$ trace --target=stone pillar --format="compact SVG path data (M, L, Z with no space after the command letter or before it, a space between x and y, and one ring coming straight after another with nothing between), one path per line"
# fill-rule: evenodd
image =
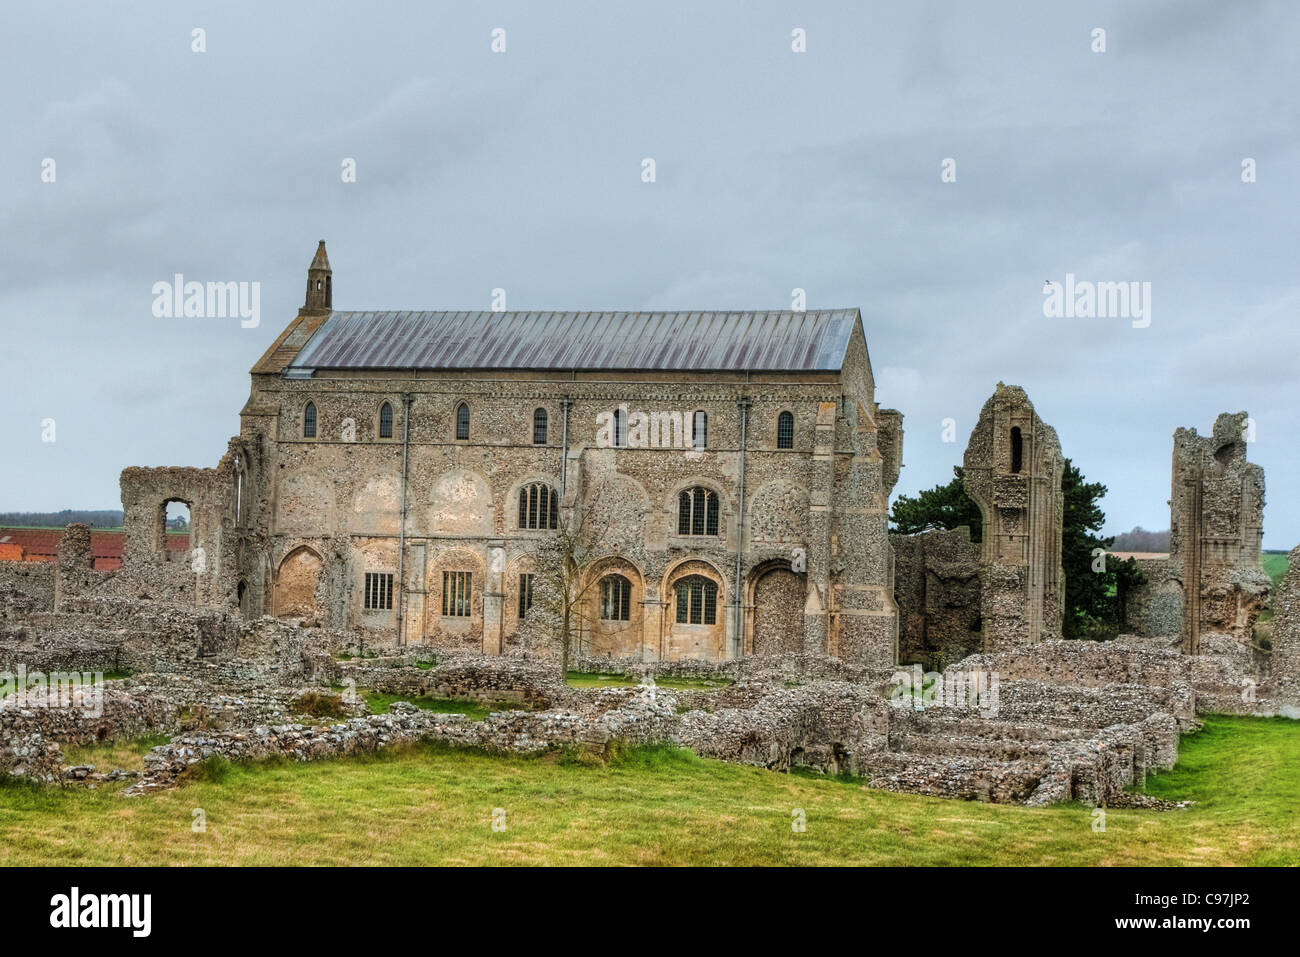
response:
M877 443L882 435L881 423L888 422L897 440L886 444L886 451L901 447L901 416L878 410L880 424L862 403L850 397L851 404L840 423L841 437L836 462L831 556L834 586L832 607L837 620L834 638L836 656L852 663L885 669L898 661L898 613L893 591L894 554L888 539L887 496L897 475Z
M404 639L406 643L423 642L425 638L426 590L427 574L427 543L408 544L408 554L405 572L406 579L405 592L406 605L403 619Z
M642 661L659 661L662 636L664 624L665 605L659 598L647 596L642 604Z
M504 599L505 595L504 578L506 564L505 541L495 541L488 544L486 559L486 576L483 595L483 625L482 630L483 650L485 654L500 654L504 647Z
M54 610L59 611L66 600L79 595L87 589L90 582L93 563L90 526L79 523L68 524L59 543L55 584Z
M837 402L822 402L819 406L809 478L809 510L807 560L808 593L805 606L804 654L834 654L830 639L829 620L832 607L831 587L832 537L831 495L834 488L834 439Z

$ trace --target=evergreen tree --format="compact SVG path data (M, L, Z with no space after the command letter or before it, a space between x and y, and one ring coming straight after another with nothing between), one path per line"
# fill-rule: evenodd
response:
M1125 599L1143 579L1135 560L1120 561L1111 555L1094 556L1094 549L1108 549L1114 540L1098 536L1106 518L1098 502L1107 490L1104 484L1087 482L1079 469L1066 458L1062 478L1063 503L1062 566L1065 585L1063 620L1064 638L1113 638L1125 625ZM954 479L947 484L920 492L917 496L899 496L890 512L894 532L913 534L933 529L953 529L966 524L971 528L972 542L981 541L982 519L978 506L964 490L961 467L954 467Z

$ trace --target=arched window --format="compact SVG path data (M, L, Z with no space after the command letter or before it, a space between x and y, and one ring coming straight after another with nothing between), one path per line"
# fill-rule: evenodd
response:
M528 484L520 489L518 507L518 527L522 529L556 529L558 522L558 495L552 487L545 483Z
M1011 473L1016 474L1021 471L1022 465L1023 445L1021 431L1019 427L1013 427L1010 434L1011 448L1011 464L1010 469Z
M700 576L688 576L675 584L676 606L676 622L684 624L694 624L715 625L717 616L717 584Z
M698 410L693 414L692 431L692 447L696 449L704 449L707 445L707 414L702 410Z
M614 432L614 446L621 448L626 446L626 428L627 424L625 420L621 409L616 409L613 414Z
M600 619L610 621L630 621L631 582L621 575L613 574L600 579Z
M462 402L457 406L456 413L456 418L455 435L457 440L468 440L470 435L470 413L468 405Z
M386 402L381 406L379 420L379 437L387 439L393 437L393 411L392 406Z
M793 449L794 419L792 412L784 411L778 415L777 432L777 449Z
M536 445L545 445L547 442L547 414L545 409L541 408L537 408L534 412L533 419L533 443Z
M317 412L314 402L308 402L304 410L303 429L303 436L306 438L317 438Z
M702 535L717 536L719 505L717 493L699 486L683 490L679 495L678 535Z

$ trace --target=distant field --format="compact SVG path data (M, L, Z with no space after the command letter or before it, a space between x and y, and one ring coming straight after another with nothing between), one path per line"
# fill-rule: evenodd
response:
M1288 555L1284 552L1265 552L1262 557L1262 566L1271 579L1275 588L1279 587L1282 579L1288 568Z

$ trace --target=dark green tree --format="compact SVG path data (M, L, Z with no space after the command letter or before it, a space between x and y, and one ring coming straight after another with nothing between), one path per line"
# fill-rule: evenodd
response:
M1099 537L1106 518L1098 502L1107 490L1104 484L1087 482L1079 469L1066 458L1062 478L1063 504L1062 566L1065 584L1063 637L1101 639L1115 636L1125 624L1125 599L1143 578L1132 558L1122 562L1110 555L1094 556L1094 549L1108 549L1114 539ZM954 479L947 484L920 492L917 496L899 496L890 512L894 532L913 534L933 529L951 529L968 524L974 542L981 541L982 520L978 505L964 491L961 467L954 467Z
M1066 457L1062 478L1064 509L1062 539L1062 567L1065 585L1063 635L1067 638L1099 638L1118 633L1115 565L1117 561L1094 555L1094 549L1108 549L1114 540L1097 536L1106 520L1098 501L1108 491L1104 484L1087 482L1079 469Z
M955 478L945 485L922 491L916 497L901 495L897 498L891 511L890 519L897 533L914 534L934 529L950 530L964 525L970 527L972 542L981 542L982 518L978 505L964 490L961 467L954 467Z

